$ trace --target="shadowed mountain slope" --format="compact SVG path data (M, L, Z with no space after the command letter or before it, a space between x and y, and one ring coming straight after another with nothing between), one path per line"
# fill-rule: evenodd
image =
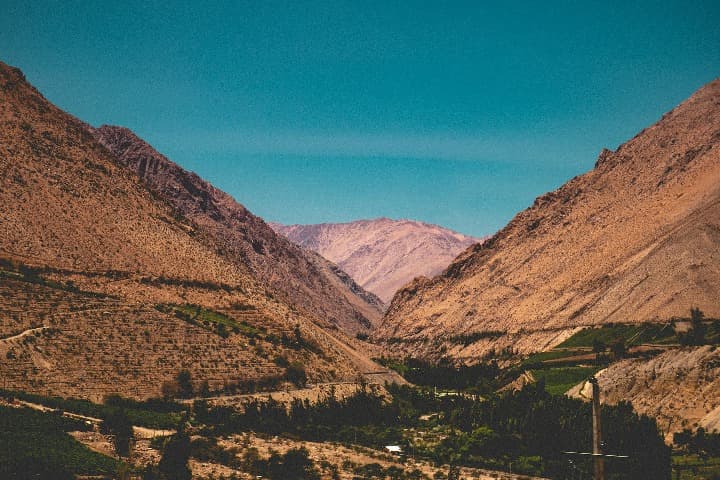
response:
M396 290L417 276L438 274L462 251L470 245L481 240L448 230L440 226L409 220L393 220L386 218L362 220L345 223L308 225L290 225L270 224L274 229L295 243L318 253L339 266L364 288L376 294L385 302L389 302Z
M312 252L300 248L274 232L262 219L254 215L228 195L194 174L183 169L158 152L125 127L103 126L94 131L95 137L148 186L151 192L171 205L176 216L190 220L203 233L221 256L246 266L254 276L284 295L292 304L318 314L352 333L369 328L380 319L382 303L373 295L366 292L335 266Z
M393 343L393 347L431 356L443 354L472 359L492 348L510 346L522 350L538 350L562 339L572 326L662 320L684 314L692 305L700 308L710 316L720 316L720 182L720 80L714 80L614 152L603 149L593 170L542 196L487 242L466 249L440 276L413 281L398 292L374 338Z

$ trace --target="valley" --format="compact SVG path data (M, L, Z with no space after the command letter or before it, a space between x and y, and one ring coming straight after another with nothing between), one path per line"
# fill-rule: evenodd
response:
M563 479L590 475L591 457L569 457L567 451L587 454L593 446L589 380L598 382L602 396L603 452L627 460L607 463L607 479L713 478L720 455L719 261L720 229L720 80L712 82L615 151L603 150L593 170L542 196L491 238L476 238L422 222L382 218L338 224L292 225L268 224L224 192L166 157L126 127L92 127L48 102L16 69L0 63L0 372L0 478L104 478L156 480L240 478L301 479Z

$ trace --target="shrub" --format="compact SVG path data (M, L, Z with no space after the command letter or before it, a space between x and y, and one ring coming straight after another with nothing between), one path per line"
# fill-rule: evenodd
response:
M703 323L704 313L698 308L691 308L691 326L689 330L678 337L682 345L695 346L705 345L706 341L707 326Z
M183 369L177 374L176 380L178 387L178 392L181 396L186 397L192 397L193 393L193 387L190 373L187 369Z
M304 387L307 383L307 376L306 371L304 365L300 362L295 361L290 363L286 369L286 376L287 380L299 387Z

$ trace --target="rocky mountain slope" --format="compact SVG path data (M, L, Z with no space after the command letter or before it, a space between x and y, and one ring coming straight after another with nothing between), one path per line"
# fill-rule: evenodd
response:
M469 246L482 240L451 231L440 226L409 220L394 220L385 218L344 223L332 223L312 225L292 225L270 224L274 229L295 243L318 253L339 266L365 289L375 294L385 302L389 302L396 290L418 276L439 274L461 252Z
M292 304L318 314L352 333L371 327L380 318L381 304L374 295L369 294L352 281L346 274L322 258L295 245L276 233L260 218L251 213L231 197L194 174L183 169L158 152L128 129L114 126L103 126L93 131L95 138L112 152L118 160L141 179L151 192L172 206L175 216L188 221L213 245L219 255L247 267L254 276L284 295Z
M394 352L408 351L429 356L447 355L472 359L491 349L510 347L527 351L546 347L548 339L562 340L568 328L612 322L655 321L680 315L694 305L716 318L720 313L720 170L720 80L714 80L614 152L603 149L594 169L569 181L559 189L542 196L487 242L467 249L440 276L413 281L398 292L374 338L391 346Z
M303 362L312 381L356 378L358 373L381 370L339 330L362 330L379 315L378 301L348 280L343 273L324 260L291 244L221 192L168 162L158 162L141 177L97 139L98 132L49 103L25 79L20 71L0 63L0 232L0 371L5 387L101 399L103 394L116 393L145 397L159 394L160 385L186 367L198 383L207 380L212 389L220 391L231 383L282 379L289 361ZM155 167L164 173L153 188L146 180Z

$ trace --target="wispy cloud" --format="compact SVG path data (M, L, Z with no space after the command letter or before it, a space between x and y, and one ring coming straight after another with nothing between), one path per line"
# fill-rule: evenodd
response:
M202 151L256 155L307 156L322 157L379 157L469 161L474 160L487 160L507 162L538 160L557 161L561 162L569 160L578 152L568 152L569 143L556 137L540 138L531 138L521 135L510 137L495 135L410 134L301 132L283 131L262 132L245 130L207 132L197 131L182 135L182 143ZM171 140L164 136L164 140Z

